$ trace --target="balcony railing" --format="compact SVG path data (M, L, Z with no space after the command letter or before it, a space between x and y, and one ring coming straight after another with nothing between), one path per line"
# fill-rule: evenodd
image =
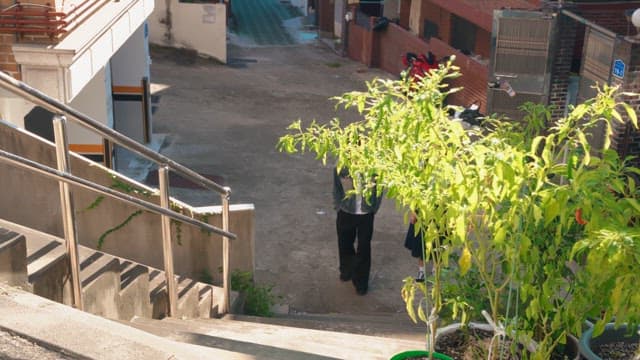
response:
M109 2L109 0L84 0L66 6L60 10L48 5L16 2L16 3L4 9L0 10L0 33L4 33L17 34L21 39L26 35L41 35L49 37L52 40L60 40L62 38L103 6Z

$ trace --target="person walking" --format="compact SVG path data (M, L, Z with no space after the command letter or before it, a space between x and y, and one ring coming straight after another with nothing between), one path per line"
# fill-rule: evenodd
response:
M349 194L349 191L354 189L353 182L348 170L344 168L339 171L334 167L334 180L333 193L334 207L337 212L336 223L338 242L340 280L345 281L351 280L358 295L363 295L367 294L371 261L371 241L373 234L375 212L379 209L382 195L378 195L375 187L367 200L360 194Z

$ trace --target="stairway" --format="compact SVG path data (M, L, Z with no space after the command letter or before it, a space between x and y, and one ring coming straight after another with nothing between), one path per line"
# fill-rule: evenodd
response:
M111 319L128 320L135 316L160 319L168 315L168 299L165 275L163 271L79 245L80 276L82 287L84 310L90 313ZM16 286L48 299L65 304L71 304L71 293L69 266L63 240L59 238L0 219L0 280L12 286ZM181 276L176 276L178 291L177 317L186 318L202 317L207 318L217 316L223 293L221 288L203 283ZM234 292L232 302L238 297Z
M191 319L185 320L169 318L155 320L135 317L130 323L134 327L171 340L251 355L253 359L268 360L279 359L283 360L368 359L390 359L393 355L404 351L424 348L424 341L407 340L399 338L364 335L345 332L312 329L303 327L290 326L281 318L282 324L278 325L251 321L250 317L242 320L232 317L226 317L219 319ZM361 327L389 326L381 323L367 322L367 318L362 318Z

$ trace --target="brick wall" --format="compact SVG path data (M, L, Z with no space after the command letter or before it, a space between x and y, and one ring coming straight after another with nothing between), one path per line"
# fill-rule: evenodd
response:
M434 4L430 0L423 3L421 18L421 21L423 24L425 19L430 21L434 23L438 26L438 38L447 43L450 41L451 35L451 13Z
M0 34L0 71L4 71L8 73L13 77L21 81L21 76L19 67L15 60L14 55L12 50L12 46L16 41L16 36L13 34Z
M481 112L486 110L486 94L488 74L488 69L486 65L481 64L452 48L442 41L434 38L427 42L409 32L396 24L390 24L385 31L375 33L378 46L377 51L373 54L374 62L382 69L392 74L399 75L404 68L401 59L406 52L425 53L431 50L438 59L449 55L456 54L455 64L461 68L462 77L453 80L450 85L454 87L465 87L461 92L454 94L448 99L449 103L466 106L476 101L481 105Z
M623 12L628 9L636 9L640 7L640 1L630 1L632 2L620 3L620 2L592 4L586 3L579 3L575 4L576 8L576 12L585 18L603 27L622 35L632 35L636 34L636 30L627 20Z
M0 71L4 71L8 73L13 77L19 80L21 79L21 74L19 65L16 63L12 48L13 44L19 43L40 44L52 44L57 43L58 39L56 38L52 38L45 34L32 34L28 33L16 34L4 33L0 35ZM36 5L51 6L51 1L49 0L30 0L29 5ZM14 5L15 1L0 0L0 8L5 9L10 6ZM43 13L46 13L46 8L41 7ZM38 19L42 19L40 16Z
M558 33L558 37L555 41L555 45L551 52L553 59L548 103L554 107L552 114L552 119L556 120L564 116L564 113L568 91L569 80L576 39L577 25L579 24L574 20L564 15L559 15L557 21Z
M367 30L353 21L348 23L348 45L347 43L348 49L347 54L350 59L360 62L368 66L371 66L371 40Z
M476 42L474 52L478 54L484 58L490 58L491 54L491 34L492 33L480 28L477 28L476 35Z
M627 67L623 80L612 76L612 85L617 85L621 86L621 90L627 92L640 93L640 43L631 43L624 40L620 45L616 47L614 57L625 60ZM640 167L640 132L632 127L628 121L624 124L615 123L614 132L611 139L613 148L619 153L621 157L633 156L636 158L631 161L632 166ZM619 100L629 103L640 115L640 96L636 95L621 95ZM623 117L628 120L625 112L621 109Z

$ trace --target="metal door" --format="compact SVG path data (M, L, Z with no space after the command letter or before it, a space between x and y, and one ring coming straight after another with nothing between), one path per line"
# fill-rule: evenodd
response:
M551 14L546 14L539 12L511 10L495 10L494 14L492 38L492 55L489 70L490 83L487 95L487 112L505 115L512 119L520 119L523 114L517 109L526 102L531 102L547 104L548 100L552 58L550 54L553 47L554 31L556 27L556 17Z
M577 97L577 102L581 103L596 96L597 92L596 86L609 85L611 82L612 70L617 39L610 34L606 34L595 29L587 26L585 30L585 34ZM588 137L591 145L594 150L600 150L604 144L605 128L603 123L602 125L591 130Z

